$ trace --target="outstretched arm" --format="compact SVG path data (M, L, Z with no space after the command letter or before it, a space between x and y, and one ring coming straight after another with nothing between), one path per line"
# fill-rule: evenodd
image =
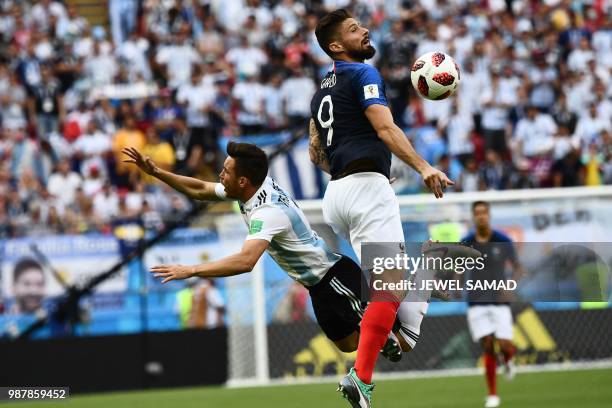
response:
M396 156L411 167L421 175L426 185L434 194L438 198L443 197L443 190L446 186L454 184L444 173L428 164L414 149L406 137L404 133L394 122L390 109L386 106L379 104L372 104L366 108L365 114L371 124L377 133L379 137L391 151Z
M311 162L315 164L319 168L323 171L329 174L330 172L330 167L327 158L320 136L320 134L313 119L311 117L309 127L309 154Z
M123 161L137 166L146 173L155 177L192 199L210 201L223 200L217 195L215 190L217 183L203 181L195 178L178 175L165 170L158 167L150 157L145 157L135 148L128 147L121 150L128 158Z
M152 267L151 272L156 277L162 278L162 284L174 280L180 280L190 278L196 276L206 278L215 278L232 276L252 271L255 265L263 253L269 245L268 240L258 239L252 239L245 242L240 252L226 257L220 260L208 263L193 266L175 265L161 265Z

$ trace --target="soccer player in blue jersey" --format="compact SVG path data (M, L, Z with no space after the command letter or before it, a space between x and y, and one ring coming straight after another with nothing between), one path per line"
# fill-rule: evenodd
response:
M482 348L488 392L485 404L485 408L494 408L499 406L501 402L496 390L496 370L497 360L495 350L495 342L497 342L502 353L505 366L506 377L511 380L514 375L514 367L513 358L515 351L515 347L512 341L513 335L513 321L510 305L499 291L473 291L468 292L468 310L467 317L469 330L475 342L479 342ZM473 247L486 256L486 269L472 271L470 277L471 281L500 281L506 279L506 264L512 267L514 280L520 279L525 273L517 257L512 240L502 232L492 228L490 220L490 206L488 202L482 201L477 201L472 204L472 212L475 230L461 240Z
M315 32L319 45L334 61L333 68L320 83L320 87L311 101L310 144L310 156L312 161L323 170L331 174L332 180L328 185L323 201L323 211L326 222L339 234L349 239L354 250L361 260L361 242L395 242L399 253L403 251L404 237L397 199L389 182L392 153L419 173L437 198L442 197L444 188L453 184L444 173L434 168L416 153L403 132L394 122L385 94L385 85L378 69L363 63L374 56L375 50L370 41L368 29L362 26L345 10L340 9L327 14L318 23ZM412 349L418 338L421 320L427 309L427 302L400 302L406 293L373 292L370 303L363 318L355 365L341 383L339 389L354 407L369 407L373 387L371 380L378 353L386 342L397 315L402 324L400 340L403 349Z

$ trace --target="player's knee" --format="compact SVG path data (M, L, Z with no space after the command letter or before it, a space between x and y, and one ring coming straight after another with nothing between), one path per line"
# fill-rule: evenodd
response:
M493 336L486 336L481 339L481 343L482 347L484 353L489 354L493 354L494 352L494 340Z
M345 353L349 353L353 352L357 350L357 343L347 342L336 342L335 344L340 351Z
M401 330L396 333L396 336L400 342L400 346L403 352L409 352L413 350L416 346L418 339L418 334L408 334Z
M358 340L359 338L357 333L354 333L340 340L334 342L337 348L341 351L345 353L350 353L356 351L358 346Z

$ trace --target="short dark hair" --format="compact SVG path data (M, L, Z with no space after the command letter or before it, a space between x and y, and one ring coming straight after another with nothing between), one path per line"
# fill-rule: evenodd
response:
M334 54L329 48L330 43L335 40L338 32L339 25L344 21L352 16L346 9L338 9L327 14L319 20L315 29L315 35L320 46L326 54L333 58Z
M23 258L17 262L14 267L13 274L13 282L16 282L26 270L35 269L39 270L43 273L43 268L40 263L35 260L31 258ZM43 275L44 277L44 272Z
M476 207L483 205L484 206L489 210L490 208L490 203L487 202L482 200L480 200L472 203L471 207L472 211L472 213L475 211Z
M263 150L255 145L247 143L229 142L226 149L228 156L232 157L235 161L236 172L239 177L245 177L250 180L253 185L257 187L262 185L268 173L268 160L267 156Z

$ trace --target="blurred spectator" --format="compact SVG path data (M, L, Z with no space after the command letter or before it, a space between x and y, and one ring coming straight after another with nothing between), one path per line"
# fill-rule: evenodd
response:
M60 201L63 205L68 206L72 204L75 194L77 188L81 186L82 182L81 175L70 170L70 162L68 159L64 159L57 165L57 171L52 174L49 178L47 190Z
M292 282L290 288L275 309L274 322L285 323L298 322L302 321L311 320L307 312L308 298L308 291L301 285L296 282Z
M597 109L597 105L595 103L591 103L588 108L588 112L584 113L578 121L574 134L574 138L580 143L581 147L587 147L594 143L599 144L600 136L603 131L611 131L611 125L612 117L608 116L607 118L599 116Z
M213 279L203 279L195 281L188 281L187 287L177 293L177 302L182 328L214 328L224 326L225 303L220 292L216 287Z
M581 158L581 162L584 166L585 170L585 185L590 186L598 186L602 184L603 177L602 168L606 156L599 150L599 146L595 143L591 143L583 153Z
M490 86L485 87L481 96L481 101L483 108L481 126L485 142L486 149L490 149L495 151L500 154L505 154L508 148L506 136L510 103L515 102L514 96L510 87L502 88L501 83L501 78L497 72L492 73Z
M238 76L255 76L260 72L261 66L268 62L268 58L262 49L252 46L249 42L247 37L243 35L240 38L240 45L229 50L225 56L226 61L233 65L235 71Z
M451 116L442 117L438 121L438 130L445 135L448 146L448 152L451 157L459 159L463 163L467 157L471 157L474 151L474 146L471 140L472 132L474 127L472 116L467 112L459 110L459 102L453 99L451 111Z
M110 222L115 217L119 216L119 197L114 187L110 183L106 182L103 186L102 190L93 196L93 210L96 216L100 218L104 222Z
M187 34L183 31L176 34L176 38L173 43L161 46L158 50L155 56L155 62L165 68L163 75L168 86L175 89L181 85L188 82L190 78L193 64L200 62L200 57L196 50L189 42L187 38Z
M478 170L478 164L473 156L470 156L465 159L464 163L464 167L456 181L455 191L462 192L474 192L483 189L483 183L481 179L481 176Z
M175 160L175 155L172 146L167 142L161 141L154 127L149 127L146 132L146 143L142 150L143 155L150 157L160 168L164 170L173 171ZM160 184L160 181L152 176L145 174L141 174L142 181L146 185Z
M247 135L259 133L264 129L265 119L265 105L266 89L257 79L254 72L244 73L246 79L237 83L234 88L232 95L238 107L237 120L242 135Z
M502 159L497 151L490 149L486 153L486 160L481 169L481 176L484 189L491 190L491 189L500 190L508 189L512 172L510 164Z
M59 124L63 121L65 114L63 102L63 98L59 81L53 76L51 68L46 65L40 67L41 78L40 82L31 87L31 96L29 106L29 114L31 122L37 129L38 137L42 139L48 139L51 133L56 133L59 129Z
M210 115L216 96L216 87L210 82L210 78L203 78L201 74L198 70L193 70L190 82L179 87L177 95L177 101L182 104L186 113L187 121L187 125L190 129L190 139L201 148L201 155L212 168L216 167L217 152L218 148L217 139L217 134L213 128Z
M292 75L287 78L282 84L280 91L284 106L284 110L288 119L289 128L293 129L306 127L311 116L310 107L310 102L316 90L314 83L311 78L307 77L304 73L303 69L298 66L292 70Z
M573 187L581 185L584 185L585 177L585 170L584 166L580 161L578 154L574 149L566 154L563 158L556 161L553 165L551 170L552 172L553 187Z
M182 115L182 111L180 107L172 97L171 89L165 88L160 91L160 98L156 102L153 115L154 123L162 140L168 141L172 140L177 127L176 120Z
M136 25L136 20L138 9L138 0L109 0L109 7L112 30L112 37L115 44L119 44L123 42L134 29Z
M133 176L137 173L137 169L130 165L123 162L124 156L121 150L126 147L131 147L142 150L146 142L144 134L136 126L135 118L129 114L124 121L124 126L114 135L112 143L112 148L115 164L115 175L117 184L123 187L128 185Z
M526 117L520 120L517 125L514 136L514 141L516 145L516 153L523 157L532 158L539 156L548 154L551 150L553 146L553 137L557 131L557 126L551 116L547 114L539 113L537 107L530 104L527 108L527 113Z

